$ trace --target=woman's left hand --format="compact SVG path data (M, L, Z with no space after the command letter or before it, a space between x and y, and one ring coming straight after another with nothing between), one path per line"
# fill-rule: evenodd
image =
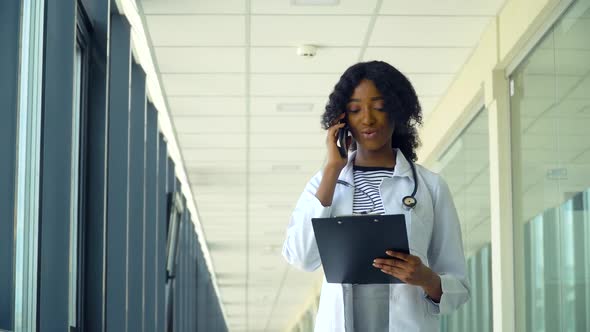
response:
M380 269L385 273L395 277L408 284L422 287L428 295L436 301L440 299L442 293L440 281L440 277L428 267L424 265L419 257L412 255L398 252L386 251L386 255L394 257L390 259L378 258L374 260L373 266Z

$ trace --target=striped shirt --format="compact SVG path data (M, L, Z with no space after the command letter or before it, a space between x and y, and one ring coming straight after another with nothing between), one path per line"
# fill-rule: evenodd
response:
M394 168L376 167L353 166L354 174L354 184L355 188L353 204L353 213L358 214L363 213L380 214L384 214L385 212L380 195L379 186L384 178L390 178L393 176Z
M346 309L349 313L348 317L352 316L352 320L345 320L346 331L363 332L385 332L389 331L389 284L374 284L358 285L354 284L352 288L352 306ZM385 213L380 194L379 188L384 178L389 178L393 176L394 168L353 166L355 191L353 203L353 213L362 213L383 214Z

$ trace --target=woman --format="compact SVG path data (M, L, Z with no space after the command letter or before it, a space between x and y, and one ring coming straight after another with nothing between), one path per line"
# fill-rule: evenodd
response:
M375 259L373 267L402 280L404 284L380 284L358 285L323 283L315 331L439 331L438 315L451 313L470 298L459 221L448 186L440 176L414 163L419 142L416 127L422 123L421 109L415 90L404 75L386 62L373 61L355 64L346 70L330 96L322 121L323 126L327 131L327 161L323 169L309 181L292 214L282 254L290 264L307 271L315 271L321 264L310 219L359 213L404 214L408 233L410 254L387 252L388 259ZM354 138L348 140L348 157L341 156L337 143L338 131L346 127ZM417 183L415 195L411 195Z

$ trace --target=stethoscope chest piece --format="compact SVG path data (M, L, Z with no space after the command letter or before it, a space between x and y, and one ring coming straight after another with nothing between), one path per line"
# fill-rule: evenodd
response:
M402 201L404 206L407 210L409 210L415 207L417 202L416 203L416 199L412 196L405 196Z

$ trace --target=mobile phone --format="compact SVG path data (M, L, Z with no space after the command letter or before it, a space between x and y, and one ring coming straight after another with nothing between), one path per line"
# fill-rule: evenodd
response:
M347 152L348 148L347 143L347 139L349 135L349 129L348 125L345 125L345 126L339 129L337 134L338 138L337 144L340 154L342 158L347 158Z

